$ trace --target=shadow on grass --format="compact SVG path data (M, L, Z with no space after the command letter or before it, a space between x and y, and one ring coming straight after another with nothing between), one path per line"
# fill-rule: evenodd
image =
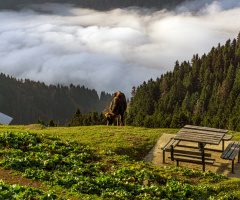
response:
M151 149L147 149L146 147L139 147L138 145L138 148L134 147L118 147L115 149L114 150L115 153L119 155L126 155L130 157L132 159L138 161L142 161L144 157L148 154Z

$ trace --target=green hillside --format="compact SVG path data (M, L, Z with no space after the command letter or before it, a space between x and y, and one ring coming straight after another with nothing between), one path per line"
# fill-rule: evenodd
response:
M29 80L29 79L22 80L18 80L15 78L7 76L1 72L0 77L0 112L1 112L10 116L14 118L11 124L30 124L35 123L39 117L45 122L47 122L52 119L61 125L65 125L70 121L77 109L81 110L81 113L86 114L93 110L98 112L102 112L105 108L107 103L111 101L112 95L102 92L99 98L96 90L91 90L82 86L75 86L71 84L70 86L54 85L47 85L43 83Z
M0 192L0 198L20 199L123 199L231 199L240 199L240 183L239 179L225 177L225 176L208 171L204 172L174 166L168 167L156 167L150 163L145 163L141 161L144 155L148 153L162 133L177 133L179 129L151 129L132 127L96 126L85 127L85 126L69 128L65 127L49 128L39 125L31 125L27 126L0 126L0 166L5 168L1 170L11 169L15 172L10 176L24 176L20 185L12 185L14 178L0 182L2 189ZM41 183L41 188L31 189L19 186L29 179L31 179ZM240 133L236 132L230 132L237 138L239 138Z
M142 84L133 92L136 95L132 99L127 121L129 125L152 127L182 127L186 124L202 125L203 126L221 128L240 131L240 43L240 33L236 39L226 41L225 45L220 45L212 48L210 52L201 56L197 54L192 57L191 62L185 61L181 63L176 61L174 70L166 73L154 81L152 79Z

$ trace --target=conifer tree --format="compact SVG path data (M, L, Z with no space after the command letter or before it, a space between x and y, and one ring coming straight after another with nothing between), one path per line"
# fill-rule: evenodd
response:
M155 81L149 80L138 87L135 94L134 101L131 101L127 119L126 120L128 125L152 127L180 127L187 123L198 125L210 126L218 128L227 128L233 130L240 130L240 95L240 38L240 32L236 41L236 39L226 41L225 45L213 47L209 53L204 54L200 58L197 54L193 56L191 64L186 61L180 64L177 60L173 71L167 72Z
M80 126L84 123L82 122L83 120L82 113L81 113L79 108L78 108L75 113L73 117L68 125L69 126Z

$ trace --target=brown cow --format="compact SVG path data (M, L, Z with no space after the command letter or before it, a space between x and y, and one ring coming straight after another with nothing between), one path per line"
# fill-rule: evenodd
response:
M121 91L114 93L113 97L110 104L110 112L106 113L105 115L107 119L107 125L112 124L114 124L115 119L117 119L117 126L118 124L118 119L120 119L120 125L123 125L123 116L126 110L127 106L127 104L125 96Z

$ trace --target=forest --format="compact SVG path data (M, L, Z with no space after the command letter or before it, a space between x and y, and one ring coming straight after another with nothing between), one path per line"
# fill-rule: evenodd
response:
M96 90L91 90L82 86L75 86L71 84L70 86L54 85L45 85L44 83L32 81L28 79L22 80L18 80L14 78L1 73L0 76L0 112L1 112L10 116L13 117L12 124L27 124L36 123L37 119L39 118L45 122L52 120L59 125L65 125L70 122L70 121L77 109L81 110L81 112L86 114L92 111L98 112L102 112L105 108L107 103L111 101L112 95L111 95L102 91L99 98Z
M125 125L140 126L155 128L180 128L187 124L191 124L240 131L240 32L237 39L227 40L225 44L212 47L210 52L201 56L197 54L193 55L191 62L187 61L180 63L176 60L174 70L161 75L155 80L151 79L137 87L133 87L130 107L125 117ZM70 86L52 85L47 86L43 83L31 81L27 79L23 80L18 80L1 73L0 78L0 111L14 118L12 124L16 124L45 123L50 120L46 125L55 126L73 126L106 124L106 120L103 113L111 99L112 95L102 92L99 98L97 91L88 89L83 86L75 86L71 84Z
M130 109L126 121L128 125L151 127L163 127L178 128L182 127L186 124L191 124L240 131L240 32L237 39L227 40L225 45L220 45L213 47L210 52L201 56L197 54L193 55L191 62L187 61L180 63L177 60L173 71L168 72L155 80L150 80L133 89L133 96L130 103Z
M85 8L89 8L99 10L107 10L117 8L123 8L133 6L162 9L170 9L174 8L181 3L185 1L186 0L147 0L149 1L143 0L9 0L7 1L0 1L0 9L19 9L24 6L32 3L36 4L37 3L44 3L48 2L53 3L69 3L79 7Z

